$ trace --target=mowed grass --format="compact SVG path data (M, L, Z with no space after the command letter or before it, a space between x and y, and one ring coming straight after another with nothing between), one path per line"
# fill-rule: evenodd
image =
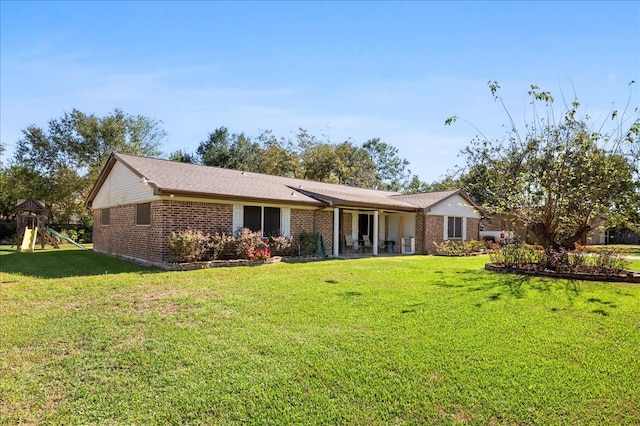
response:
M91 252L71 249L18 254L5 247L0 253L0 424L328 424L332 425L443 424L592 424L631 425L640 423L640 285L523 278L483 271L487 257L450 258L415 256L272 265L179 272L149 269Z

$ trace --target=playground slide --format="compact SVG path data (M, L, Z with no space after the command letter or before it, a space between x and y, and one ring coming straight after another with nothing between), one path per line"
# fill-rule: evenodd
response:
M59 233L56 231L50 228L46 228L47 231L51 234L57 237L65 240L73 244L78 247L86 250L86 247L74 241L68 237Z
M21 247L21 251L34 251L35 247L37 231L37 227L33 229L27 228L25 230L23 239Z

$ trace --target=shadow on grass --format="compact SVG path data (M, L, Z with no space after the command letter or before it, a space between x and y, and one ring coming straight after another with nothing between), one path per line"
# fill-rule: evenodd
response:
M107 274L129 273L133 272L144 273L151 273L164 272L160 269L147 267L91 251L78 249L48 250L37 250L33 252L20 252L3 246L0 250L0 272L5 273L48 279L82 276L93 276ZM15 281L3 276L3 282Z
M489 303L502 300L507 294L514 298L519 299L527 297L527 293L531 291L550 294L554 290L561 290L565 293L567 300L572 301L580 296L582 291L580 285L580 281L529 276L525 275L505 274L500 274L488 272L490 278L486 275L474 278L470 275L466 281L467 292L477 292L480 294L486 294L486 299L482 302L476 303L475 306L480 308L485 303ZM467 285L472 283L472 287Z

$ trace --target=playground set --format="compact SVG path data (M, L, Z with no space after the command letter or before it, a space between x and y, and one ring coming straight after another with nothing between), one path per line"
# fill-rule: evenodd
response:
M34 251L37 242L39 242L43 250L47 242L56 248L60 248L58 243L54 237L63 239L81 248L85 249L85 247L77 243L66 236L60 234L54 230L46 227L46 208L42 201L31 199L26 200L18 200L17 211L17 220L16 245L19 251Z

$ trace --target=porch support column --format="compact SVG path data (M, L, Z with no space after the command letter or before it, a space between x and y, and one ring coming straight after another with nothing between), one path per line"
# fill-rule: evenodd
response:
M373 235L371 239L372 247L372 252L374 256L378 255L378 251L379 229L379 213L376 209L376 211L374 211L373 220Z
M332 251L333 253L333 257L339 257L339 211L340 209L336 207L333 212L333 247Z

